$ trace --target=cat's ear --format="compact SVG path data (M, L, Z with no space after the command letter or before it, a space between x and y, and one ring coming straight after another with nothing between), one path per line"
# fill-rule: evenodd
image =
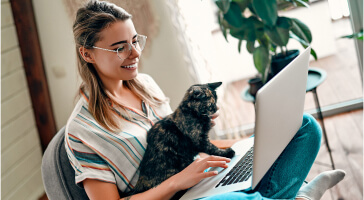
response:
M208 87L213 90L217 90L215 89L217 88L223 83L221 82L215 82L213 83L208 83Z
M191 91L190 90L190 95L191 93L193 97L198 98L204 98L205 96L205 94L200 87L193 87Z

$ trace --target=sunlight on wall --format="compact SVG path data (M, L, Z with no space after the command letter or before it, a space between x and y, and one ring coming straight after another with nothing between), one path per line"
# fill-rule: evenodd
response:
M331 17L334 21L335 20L339 19L343 17L347 17L351 14L350 13L347 0L328 0L329 7L330 9Z

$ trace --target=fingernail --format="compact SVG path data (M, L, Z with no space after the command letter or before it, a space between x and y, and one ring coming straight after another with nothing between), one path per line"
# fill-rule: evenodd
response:
M214 174L217 175L218 173L218 171L214 171Z

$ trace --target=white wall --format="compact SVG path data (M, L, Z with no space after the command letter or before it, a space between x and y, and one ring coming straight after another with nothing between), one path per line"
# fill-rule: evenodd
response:
M335 41L336 39L333 34L333 30L329 6L327 1L319 1L311 4L309 8L302 7L291 10L290 11L280 12L280 15L298 19L305 23L309 27L311 31L313 40L311 44L312 48L316 51L318 58L322 58L334 54L336 51ZM288 49L292 49L295 48L303 50L303 46L293 39L290 39L288 45ZM309 59L313 60L312 55Z
M57 127L58 130L65 125L68 118L73 109L75 101L74 100L78 90L78 82L76 62L76 51L74 46L71 20L67 12L62 0L54 0L50 1L40 0L33 0L34 11L39 37L48 85Z
M28 89L20 51L10 4L8 0L2 0L1 3L1 94L1 199L6 200L17 200L22 199L37 200L44 192L40 170L42 154L41 148Z

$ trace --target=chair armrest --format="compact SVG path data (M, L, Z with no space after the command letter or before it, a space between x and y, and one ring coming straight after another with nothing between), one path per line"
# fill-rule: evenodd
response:
M235 143L240 140L242 139L231 139L229 140L210 140L210 142L216 146L221 149L225 149L229 148Z

